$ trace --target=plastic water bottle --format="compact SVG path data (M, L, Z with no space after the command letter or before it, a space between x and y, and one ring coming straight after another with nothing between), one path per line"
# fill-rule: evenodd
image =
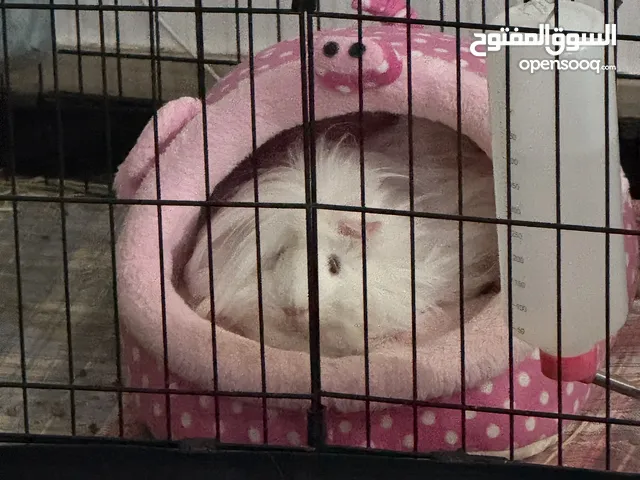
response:
M606 338L605 288L606 283L605 266L607 252L604 233L561 230L560 257L557 248L557 231L553 228L511 226L512 276L508 276L507 225L500 225L499 229L501 281L503 294L506 301L509 281L512 289L512 312L514 335L541 350L542 370L547 377L557 378L557 361L562 360L562 380L592 381L597 370L595 345ZM605 66L614 62L613 46L582 45L577 51L565 51L557 56L549 55L545 45L509 46L510 68L510 96L511 178L507 186L506 97L506 47L487 53L497 217L507 219L507 190L511 190L511 219L556 223L556 106L554 69L531 71L531 60L569 62ZM621 186L614 70L563 69L559 65L560 223L582 226L606 227L605 138L609 136L609 227L622 228ZM610 274L609 278L610 334L615 334L626 320L628 312L625 253L622 235L610 234ZM605 32L604 14L592 7L568 0L559 0L559 26L567 31ZM541 24L550 24L552 34L555 26L553 1L532 1L509 9L510 30L517 26L538 29ZM609 132L605 128L605 75L609 75ZM557 349L558 295L561 300L561 353ZM561 290L557 290L557 265L560 260ZM505 25L504 12L492 24ZM610 55L605 63L605 51L608 47Z

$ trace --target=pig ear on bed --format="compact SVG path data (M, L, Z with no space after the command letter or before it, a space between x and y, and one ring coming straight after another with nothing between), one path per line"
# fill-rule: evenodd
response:
M134 198L142 182L149 172L153 169L155 164L156 148L154 118L152 117L142 131L137 142L129 153L126 159L119 167L114 180L114 188L118 198ZM159 153L165 149L177 134L197 113L201 107L201 101L191 97L184 97L171 101L162 106L156 113L157 121L157 139Z

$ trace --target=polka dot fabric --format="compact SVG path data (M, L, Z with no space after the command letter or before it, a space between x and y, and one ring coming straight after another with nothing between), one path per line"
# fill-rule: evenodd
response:
M514 372L513 406L510 402L508 374L486 382L478 388L465 393L466 412L453 408L419 408L416 417L418 436L414 438L414 416L412 407L394 406L370 414L371 434L371 447L401 451L413 450L416 444L419 451L454 450L462 447L464 421L466 447L469 451L490 452L508 451L511 437L509 409L554 413L558 411L558 390L557 383L540 375L539 355L536 350L532 356L518 365ZM178 392L199 391L199 387L170 374L170 389L177 392L167 396L163 394L133 393L129 413L146 425L157 438L167 438L167 412L170 412L171 439L214 437L218 431L222 442L243 443L263 443L265 432L262 406L235 398L221 397L217 400L220 415L216 416L216 401L212 396L183 394ZM128 336L124 336L126 372L131 387L157 389L165 388L163 365L152 358ZM304 412L267 408L267 443L273 445L302 445L307 441L306 416ZM328 411L328 442L333 445L366 447L366 412L346 413ZM554 436L558 430L557 420L532 415L514 415L513 437L517 449ZM583 383L562 383L562 412L568 414L577 414L589 395L590 387ZM462 406L461 394L433 400L436 404ZM485 413L473 409L484 408L499 409L500 413Z
M330 409L327 413L328 441L332 445L367 446L366 425L371 424L370 447L393 450L457 450L464 444L470 452L509 452L511 437L519 450L555 436L558 430L557 420L530 415L515 415L511 432L509 409L548 413L559 412L558 384L540 373L540 356L538 351L515 367L511 393L508 371L472 390L449 397L429 400L443 407L419 408L416 415L411 407L389 405L387 409L373 411L368 419L364 411L346 413ZM180 394L184 391L197 391L202 389L169 372L170 394L138 393L129 394L127 415L146 425L156 438L170 437L174 439L219 436L223 442L244 443L268 443L274 445L304 445L307 437L306 416L303 410L280 410L267 405L266 424L261 404L228 397ZM365 51L370 54L363 57L363 89L383 92L397 80L409 61L426 65L444 62L455 65L471 82L485 77L485 60L469 55L469 42L461 41L461 62L456 66L456 37L419 28L411 30L411 41L408 48L406 29L389 24L363 28ZM315 36L315 88L331 91L338 95L355 95L360 85L354 76L353 47L359 36L354 28L321 32ZM122 326L123 367L128 387L162 389L165 385L163 362L153 356ZM252 68L255 82L261 82L261 76L300 70L300 45L297 39L280 43L257 54ZM233 96L235 91L245 89L250 80L250 66L244 62L212 89L206 99L209 106ZM590 387L581 383L562 383L560 392L563 413L577 414L589 395ZM634 297L638 263L638 247L635 237L628 236L625 243L628 265L629 296ZM625 198L625 228L636 228L628 193ZM466 413L451 407L464 404L468 409ZM493 413L479 412L477 408L495 409ZM365 3L371 8L375 7L372 0ZM414 74L412 83L422 79ZM391 16L403 13L396 9Z

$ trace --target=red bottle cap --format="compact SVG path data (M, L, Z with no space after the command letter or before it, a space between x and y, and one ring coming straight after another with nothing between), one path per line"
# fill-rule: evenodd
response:
M589 352L575 357L565 357L561 359L561 381L578 381L586 383L591 383L598 370L598 355L597 348L595 345ZM558 380L558 357L546 353L541 350L540 355L542 373L547 377L554 380Z

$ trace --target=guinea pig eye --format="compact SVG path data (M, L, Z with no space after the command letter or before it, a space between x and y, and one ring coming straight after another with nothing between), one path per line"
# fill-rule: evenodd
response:
M341 267L340 259L334 254L333 254L329 256L328 261L329 272L333 275L335 275L339 274Z

